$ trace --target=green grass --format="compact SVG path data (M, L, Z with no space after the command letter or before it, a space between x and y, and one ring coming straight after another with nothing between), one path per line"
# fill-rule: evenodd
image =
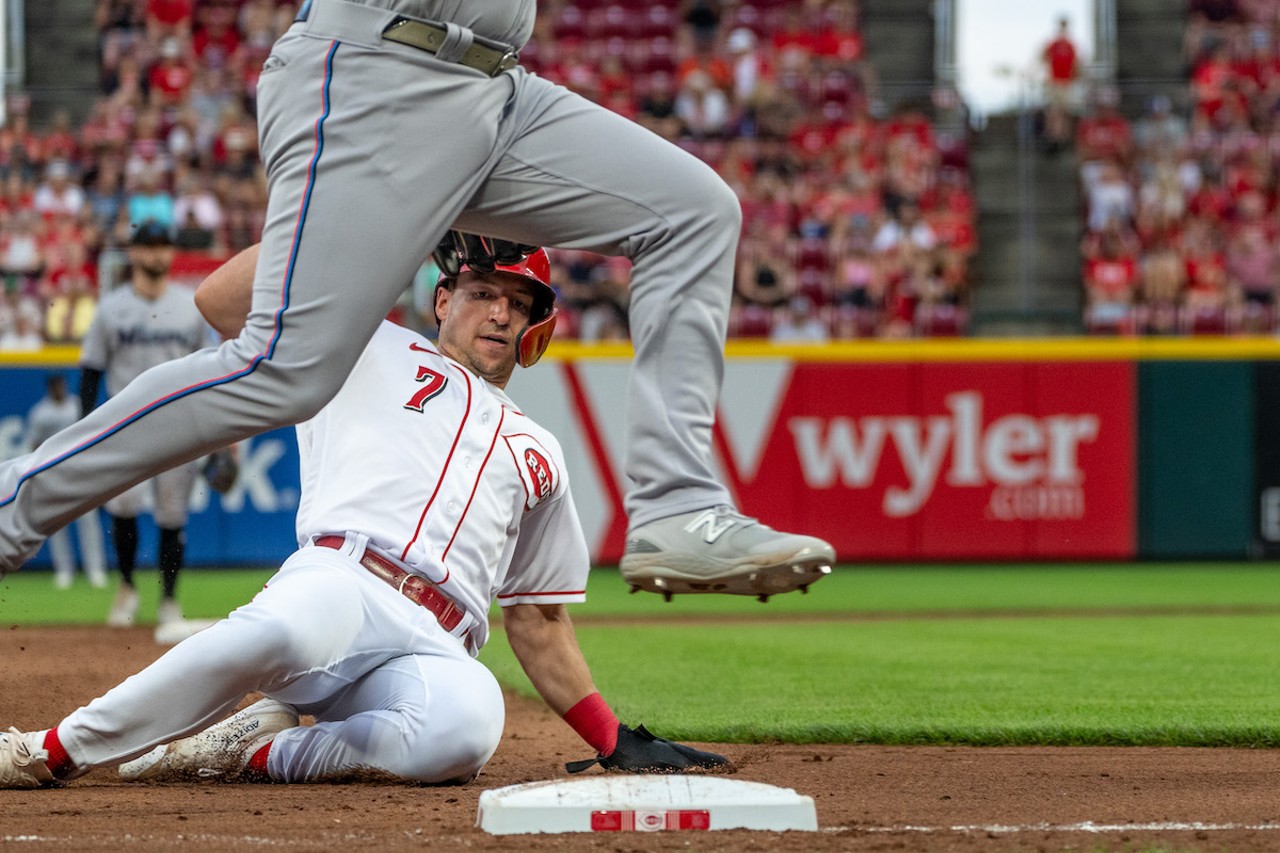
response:
M601 690L626 722L644 722L667 736L690 740L889 743L1280 746L1280 565L1156 564L1135 566L862 567L842 570L815 586L810 595L779 595L766 604L734 596L685 596L668 603L651 594L630 595L615 571L592 572L588 604L573 608L581 643ZM53 591L48 574L17 574L0 583L0 625L98 622L104 617L112 594L79 584L68 592ZM179 596L191 616L219 616L252 597L270 572L196 570L183 574ZM498 631L481 656L503 682L524 693L532 691ZM154 605L155 577L141 578L144 617Z

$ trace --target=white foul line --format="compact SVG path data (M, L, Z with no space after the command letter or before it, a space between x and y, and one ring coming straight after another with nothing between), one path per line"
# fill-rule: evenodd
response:
M912 832L917 833L959 832L1013 833L1030 832L1075 832L1098 833L1178 831L1280 831L1280 823L1242 824L1229 823L1221 824L1194 822L1163 822L1108 824L1085 821L1072 824L1056 824L1044 823L1017 825L990 824L983 825L927 826L909 825L874 827L844 826L823 828L827 832L855 832L878 833Z

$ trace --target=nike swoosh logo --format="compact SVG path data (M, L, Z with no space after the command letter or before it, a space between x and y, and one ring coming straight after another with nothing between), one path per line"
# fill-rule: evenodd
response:
M418 343L410 343L409 348L414 351L432 354L434 354L435 351L417 344Z

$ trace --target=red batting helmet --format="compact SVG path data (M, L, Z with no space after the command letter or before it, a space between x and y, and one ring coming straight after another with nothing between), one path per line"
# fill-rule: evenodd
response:
M550 283L550 261L544 248L453 231L449 231L433 253L433 258L441 270L441 283L455 281L464 270L484 275L500 272L518 275L537 284L529 323L517 338L517 363L524 368L536 363L548 347L554 330L558 312L555 306L555 293Z

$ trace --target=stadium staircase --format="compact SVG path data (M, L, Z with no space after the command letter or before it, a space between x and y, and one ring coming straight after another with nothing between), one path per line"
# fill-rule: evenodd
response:
M933 85L935 52L933 18L933 0L867 0L862 4L861 24L866 58L876 77L876 95L889 110L905 99L927 97Z
M1079 250L1080 204L1075 162L1069 153L1051 157L1039 154L1031 137L1030 116L993 116L983 132L970 140L970 171L978 208L979 251L971 267L970 333L981 335L1069 334L1081 331L1082 299ZM935 70L940 59L935 37L946 32L946 22L936 20L934 0L865 0L862 18L866 56L877 77L876 90L886 112L904 100L927 100L934 88ZM937 124L940 132L963 132L962 127L950 128L950 117L940 113Z
M978 211L979 250L972 267L971 324L972 334L993 336L1074 334L1082 331L1082 297L1080 251L1080 198L1076 160L1070 152L1047 155L1036 147L1030 113L1013 113L991 116L971 148L970 161Z
M1152 95L1162 94L1168 96L1175 105L1182 105L1187 99L1187 76L1183 48L1183 39L1187 25L1182 3L1171 12L1169 0L1115 0L1116 41L1115 72L1122 99L1122 110L1128 115L1139 115L1145 110Z
M99 89L98 38L93 24L95 0L25 0L24 9L26 37L25 89L31 97L31 119L34 126L42 125L59 110L67 109L77 125L86 118Z

